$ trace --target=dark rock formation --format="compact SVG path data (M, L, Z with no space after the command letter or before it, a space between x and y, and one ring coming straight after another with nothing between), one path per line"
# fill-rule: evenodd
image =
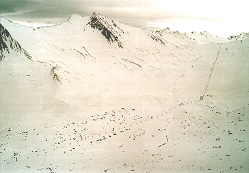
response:
M0 62L4 58L6 53L8 53L9 54L11 49L15 51L16 52L22 53L29 59L31 59L31 57L27 51L23 49L17 41L12 38L12 37L6 28L0 23Z
M90 18L90 22L88 23L92 28L97 29L100 31L101 31L102 35L107 39L109 43L113 43L116 42L120 48L123 48L123 44L120 40L119 37L121 36L120 32L123 33L124 33L124 31L118 27L116 23L113 20L111 24L103 17L99 15L94 12ZM120 31L117 31L118 30Z

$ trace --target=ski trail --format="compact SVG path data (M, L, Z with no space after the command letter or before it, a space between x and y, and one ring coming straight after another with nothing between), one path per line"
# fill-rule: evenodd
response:
M206 93L207 92L210 81L211 78L216 64L219 57L219 56L221 49L221 45L220 43L219 50L216 57L211 69L210 70L210 75L209 73L207 84L206 84L204 92L202 96L200 96L200 100L203 100Z

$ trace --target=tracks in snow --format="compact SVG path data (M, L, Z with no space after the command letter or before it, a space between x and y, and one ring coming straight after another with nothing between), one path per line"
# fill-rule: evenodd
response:
M200 100L203 100L205 96L209 86L210 80L212 76L215 66L218 60L221 49L221 45L220 43L219 50L216 57L214 62L213 63L212 68L210 70L210 75L209 73L207 84L206 84L204 92L202 96L200 96Z

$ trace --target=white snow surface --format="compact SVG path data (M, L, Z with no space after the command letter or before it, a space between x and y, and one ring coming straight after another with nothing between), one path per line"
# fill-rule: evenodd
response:
M224 39L211 35L206 32L198 33L182 33L169 30L153 31L128 26L97 14L97 28L93 28L91 24L96 24L92 17L84 17L74 14L66 21L54 26L35 28L28 27L16 24L6 19L0 19L0 25L11 34L7 37L1 32L2 45L7 45L8 49L1 49L0 76L0 172L16 173L23 172L38 172L59 173L76 172L80 173L115 172L161 173L200 172L232 172L247 173L249 169L248 163L249 153L249 139L248 134L249 126L249 39L246 33L229 39ZM9 46L17 42L21 48ZM114 40L108 40L111 33Z

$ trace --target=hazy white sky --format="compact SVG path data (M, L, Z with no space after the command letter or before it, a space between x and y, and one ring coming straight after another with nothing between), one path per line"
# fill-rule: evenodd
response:
M249 14L248 6L249 2L248 0L1 0L0 7L0 16L13 20L26 23L29 22L32 26L38 23L43 24L56 23L67 19L71 14L76 13L83 16L91 15L94 11L130 25L141 27L153 27L160 28L169 27L173 29L185 32L196 31L202 31L206 30L213 34L225 36L237 34L244 32L249 32L249 22L246 21Z

